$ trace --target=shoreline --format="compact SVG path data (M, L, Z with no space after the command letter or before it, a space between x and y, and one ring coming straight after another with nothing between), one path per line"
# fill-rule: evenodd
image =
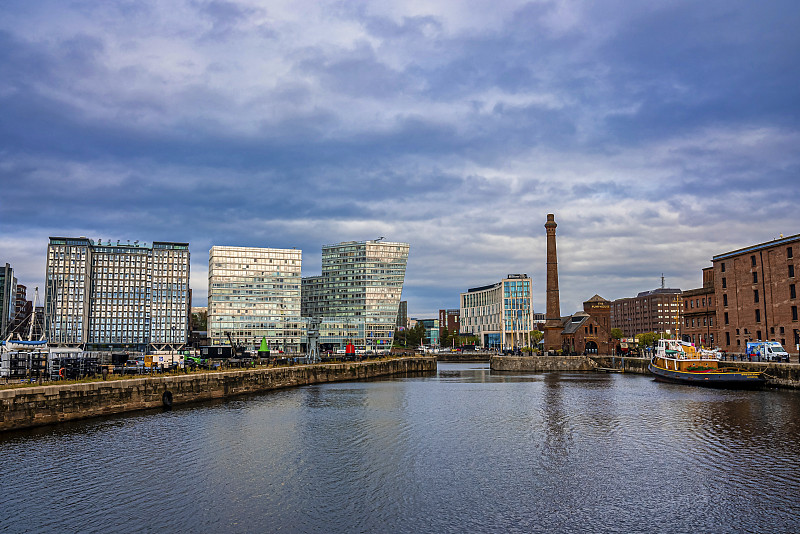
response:
M149 376L120 380L34 386L0 390L0 431L21 429L75 420L161 407L168 409L172 406L306 385L330 382L363 380L377 377L435 372L437 363L435 357L406 357L374 361L302 365L290 367L240 369L192 374Z

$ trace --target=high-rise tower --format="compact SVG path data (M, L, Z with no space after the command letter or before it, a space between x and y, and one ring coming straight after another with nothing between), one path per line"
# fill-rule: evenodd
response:
M557 225L554 219L554 214L548 214L545 225L547 237L547 288L546 317L544 337L545 347L546 351L561 349L561 332L563 328L561 320L560 311L556 243L556 229Z

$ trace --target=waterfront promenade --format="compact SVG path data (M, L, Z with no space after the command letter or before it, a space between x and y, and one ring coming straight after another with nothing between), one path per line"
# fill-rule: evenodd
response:
M492 356L490 364L491 371L506 372L530 372L597 371L602 372L611 370L629 373L649 375L648 366L649 358L594 355L587 356ZM794 389L800 389L800 364L796 363L733 361L729 360L719 362L720 367L727 368L738 368L750 371L756 371L765 373L767 386Z
M44 385L0 390L0 431L25 428L92 417L152 408L170 408L174 405L244 395L297 386L330 382L351 381L390 376L405 376L436 371L436 358L422 356L353 362L242 369L174 375L159 375L121 380L94 381L81 383Z

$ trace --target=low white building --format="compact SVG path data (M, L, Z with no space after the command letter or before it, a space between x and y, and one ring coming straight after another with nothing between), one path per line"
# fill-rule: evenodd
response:
M301 274L302 250L223 246L213 246L210 251L209 261L208 318L208 334L210 342L215 345L229 343L228 333L235 344L244 346L247 350L256 351L263 337L272 350L293 353L300 352L301 334Z
M516 347L530 346L530 333L533 328L533 320L532 279L525 274L510 274L498 283L469 289L466 293L460 293L460 334L476 336L483 347L498 349L512 349Z

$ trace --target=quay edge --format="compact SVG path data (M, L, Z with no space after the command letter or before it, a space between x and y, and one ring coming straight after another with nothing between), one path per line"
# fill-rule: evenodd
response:
M410 375L437 371L436 357L407 357L374 361L308 365L285 367L242 369L179 375L151 376L133 379L93 382L74 384L61 384L0 390L0 431L20 429L74 420L146 409L164 407L298 386L329 382L361 380L385 376Z
M537 372L582 371L592 371L615 370L627 373L649 375L647 368L649 358L604 356L599 354L590 356L534 356L530 357L508 356L494 356L491 360L490 367L492 371ZM765 373L767 387L773 387L791 389L800 389L800 364L791 363L756 362L736 361L720 361L719 366L725 368L738 368L750 371L759 371Z

